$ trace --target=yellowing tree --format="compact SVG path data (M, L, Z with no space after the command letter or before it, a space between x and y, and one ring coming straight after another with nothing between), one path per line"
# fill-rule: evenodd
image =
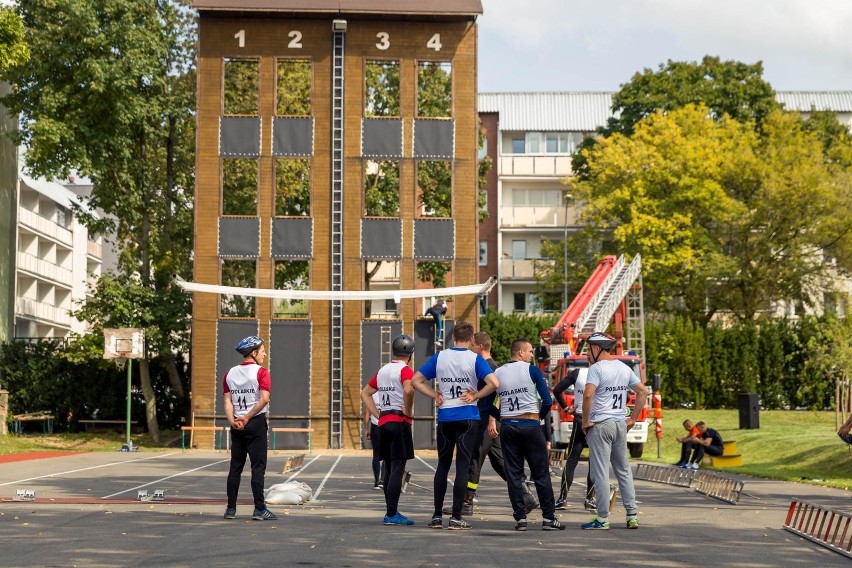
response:
M807 304L828 278L820 250L835 240L845 238L842 219L849 204L849 187L835 188L817 136L805 130L798 116L774 111L764 118L760 135L751 123L713 116L705 105L690 105L666 113L658 112L638 122L631 137L615 133L584 152L588 165L587 178L575 184L577 194L584 203L584 218L595 228L609 232L616 249L643 257L646 300L652 308L684 312L704 324L719 310L729 310L747 320L776 300L792 298Z

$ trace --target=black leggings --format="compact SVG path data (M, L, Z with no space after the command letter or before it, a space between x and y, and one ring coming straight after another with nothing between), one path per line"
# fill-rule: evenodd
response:
M265 509L264 488L267 453L267 433L268 429L265 413L253 416L242 430L231 429L231 459L230 468L227 480L227 508L236 508L241 478L247 455L251 462L251 486L255 509L260 510Z
M459 421L437 422L437 433L438 462L434 479L434 512L433 517L442 517L443 502L447 489L449 471L452 465L454 450L458 447L456 454L456 469L453 490L452 518L460 519L466 492L470 463L474 458L476 435L480 420L461 420Z
M585 434L582 429L582 415L575 415L569 443L568 456L562 474L559 499L561 500L566 499L574 478L575 469L580 460L583 449L588 447L588 445ZM590 472L587 476L587 482L586 499L591 499L594 494L594 483L591 479Z
M379 482L380 479L383 479L380 455L380 429L378 425L372 423L371 420L370 427L370 438L372 449L372 467L374 478L374 484Z
M475 459L471 461L471 465L469 470L468 489L475 491L478 486L482 467L487 457L496 473L505 481L506 479L505 470L499 436L493 439L487 432L489 421L489 416L485 415L479 422L477 437L477 450L475 453Z

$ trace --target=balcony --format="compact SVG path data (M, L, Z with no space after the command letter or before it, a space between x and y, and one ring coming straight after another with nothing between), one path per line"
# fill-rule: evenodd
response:
M575 208L570 208L566 211L565 207L539 206L506 206L501 209L500 227L557 227L574 226L578 225L579 211Z
M88 256L98 260L102 260L102 245L90 240L87 240L87 252Z
M52 221L22 206L18 206L18 223L32 230L37 233L48 237L68 247L72 247L72 232Z
M18 251L17 256L17 269L28 272L34 276L52 281L66 287L72 287L72 271L38 258L30 254Z
M522 155L504 155L499 157L500 163L499 176L534 176L563 178L572 174L571 157L567 155L540 155L536 156Z
M28 298L16 298L16 313L28 317L38 320L67 327L71 326L71 317L69 310L41 302Z
M501 261L500 272L500 278L503 280L515 280L534 281L537 277L542 276L544 271L553 267L555 261L551 259L540 259L505 259Z

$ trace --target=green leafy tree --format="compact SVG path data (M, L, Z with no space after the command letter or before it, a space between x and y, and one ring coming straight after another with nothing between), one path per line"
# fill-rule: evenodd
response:
M535 345L539 345L539 336L542 330L551 329L558 319L557 314L534 315L526 314L505 314L489 308L485 314L480 317L480 330L489 333L492 340L492 356L499 365L509 361L511 344L514 339L524 338L530 341Z
M611 236L616 249L633 254L642 253L646 303L654 309L680 311L705 325L718 310L730 310L742 319L749 319L781 299L811 304L817 290L822 290L830 275L821 251L828 245L846 241L851 188L835 185L831 169L826 166L818 138L805 130L799 117L777 111L764 118L760 137L750 125L726 117L713 121L706 107L689 105L666 114L658 113L638 123L630 137L614 133L588 152L588 177L574 185L586 207L582 215L592 227Z
M23 22L13 9L8 7L2 7L0 10L0 71L16 66L24 64L30 57L30 52L25 37L25 32Z
M2 102L24 117L20 140L27 148L27 166L36 176L65 177L74 169L94 183L89 205L106 213L99 222L88 218L89 229L97 233L115 229L120 249L119 282L128 283L138 278L138 286L148 290L143 303L133 306L137 313L124 321L131 325L141 324L154 314L157 322L146 329L148 350L165 358L171 389L184 393L173 354L188 347L189 297L172 291L173 275L191 276L192 214L195 69L195 36L194 15L183 0L57 0L50 2L20 0L17 10L24 22L32 59L7 73L15 91ZM154 389L146 358L139 361L149 431L156 440L159 436ZM112 306L104 302L99 321L119 320L111 315Z
M647 69L637 73L613 95L612 104L613 117L609 119L607 125L598 130L598 135L604 137L617 133L631 136L636 124L657 112L666 113L690 104L707 106L709 117L719 120L726 116L741 122L750 122L759 126L771 112L780 108L771 85L763 79L763 67L761 62L750 64L734 61L723 61L719 58L707 55L699 62L678 62L669 60L656 70ZM581 151L573 156L573 169L583 178L587 173L585 156ZM580 147L589 150L596 145L596 138L587 137Z

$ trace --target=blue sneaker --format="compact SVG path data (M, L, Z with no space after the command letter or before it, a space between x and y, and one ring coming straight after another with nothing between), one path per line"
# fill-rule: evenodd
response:
M590 522L581 524L581 528L585 530L609 530L610 528L609 522L607 520L601 521L596 517Z
M403 515L397 512L394 516L384 516L383 523L385 525L413 525L414 522Z

